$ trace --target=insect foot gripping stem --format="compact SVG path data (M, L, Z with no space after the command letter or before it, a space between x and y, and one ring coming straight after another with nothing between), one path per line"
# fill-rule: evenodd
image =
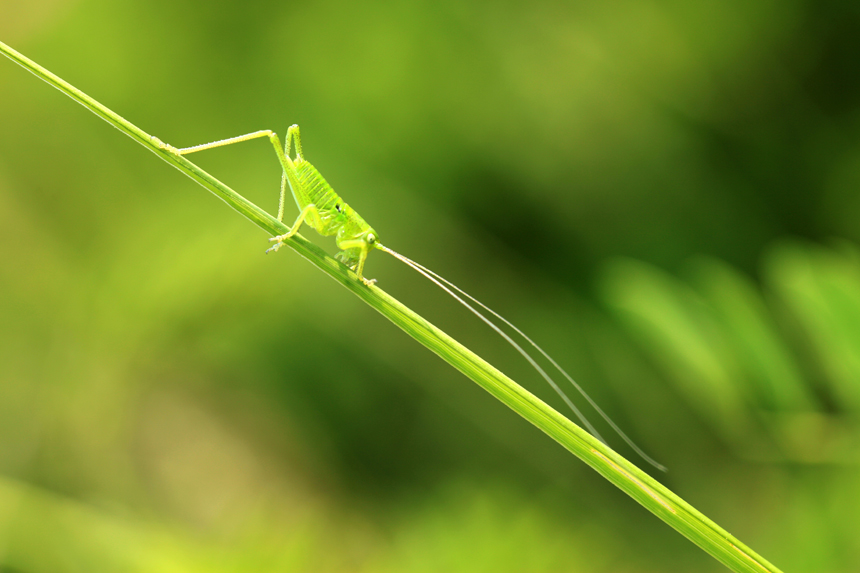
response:
M281 240L274 245L266 250L264 254L268 254L270 252L277 252L284 244ZM272 240L271 238L270 241Z
M378 281L375 279L368 279L364 277L362 273L363 269L363 264L368 252L361 248L350 248L339 252L335 255L335 259L341 262L357 274L359 279L367 286L371 286Z
M284 241L297 233L299 223L301 222L297 222L287 233L270 238L268 242L273 242L277 243L265 251L266 255L271 251L276 252L284 245Z
M287 233L287 234L276 236L269 239L270 242L277 242L264 252L267 254L270 252L276 252L284 245L284 241L292 235L292 233Z

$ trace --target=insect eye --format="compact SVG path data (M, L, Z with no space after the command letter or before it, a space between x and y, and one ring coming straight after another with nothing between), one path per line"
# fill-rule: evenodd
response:
M367 235L367 242L371 244L373 244L376 240L375 234L371 233Z

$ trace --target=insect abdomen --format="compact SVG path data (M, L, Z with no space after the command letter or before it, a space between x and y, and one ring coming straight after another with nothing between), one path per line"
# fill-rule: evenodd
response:
M322 212L331 210L333 211L340 202L340 198L313 165L306 161L296 162L296 169L302 190L306 197L303 197L307 204L311 203L315 204L318 210Z

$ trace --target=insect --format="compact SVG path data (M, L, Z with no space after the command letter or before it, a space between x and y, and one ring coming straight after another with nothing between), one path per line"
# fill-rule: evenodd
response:
M288 129L283 150L276 132L265 130L201 145L179 149L165 145L171 152L182 155L264 137L268 137L274 148L283 169L277 220L283 222L286 191L288 185L300 212L289 232L269 239L275 244L265 252L277 251L305 222L323 236L336 235L337 246L342 249L337 258L355 271L359 279L369 286L376 282L363 277L364 265L369 252L374 249L379 249L393 256L431 281L484 322L522 355L564 401L591 434L604 443L604 439L559 386L528 352L500 327L465 300L470 301L494 317L531 346L559 372L563 375L609 425L640 457L663 472L666 468L651 458L626 435L571 376L547 353L522 331L506 319L449 281L427 268L381 244L375 230L337 195L315 167L303 157L298 124ZM290 157L291 147L295 148L296 159Z
M277 220L283 222L286 188L289 187L300 213L288 232L269 240L276 243L267 252L279 250L285 240L297 233L302 223L306 223L323 236L336 235L337 246L341 249L336 258L354 270L360 279L368 286L374 282L363 277L363 270L368 253L379 245L378 236L359 214L341 199L313 165L304 159L302 152L299 125L292 125L287 132L284 149L275 131L266 130L187 148L179 149L167 146L172 152L183 155L268 136L275 149L283 170ZM291 149L294 145L296 155L295 159L290 158Z

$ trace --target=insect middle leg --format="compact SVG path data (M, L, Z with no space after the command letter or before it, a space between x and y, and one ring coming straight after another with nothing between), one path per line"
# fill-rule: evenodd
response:
M315 205L311 203L306 206L301 212L288 232L284 234L270 238L269 242L275 242L277 243L264 252L276 251L282 246L284 241L296 234L300 226L306 218L310 218L310 224L316 228L322 225L319 212Z

